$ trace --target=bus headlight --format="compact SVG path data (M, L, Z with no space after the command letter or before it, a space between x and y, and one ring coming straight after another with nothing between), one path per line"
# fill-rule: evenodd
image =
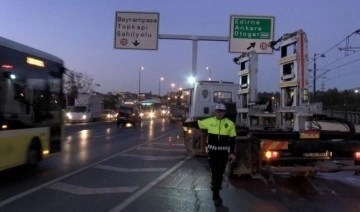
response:
M149 115L150 118L155 118L155 113L154 112L150 112Z

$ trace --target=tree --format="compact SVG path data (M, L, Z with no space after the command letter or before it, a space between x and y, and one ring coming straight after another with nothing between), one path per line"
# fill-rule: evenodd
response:
M120 95L118 94L113 94L112 92L108 92L105 96L104 94L103 105L104 103L104 109L115 109L119 103L119 101Z
M80 93L87 93L92 92L93 81L94 79L90 76L84 73L68 70L66 71L66 76L64 84L65 91L67 95L67 105L74 105L76 99Z

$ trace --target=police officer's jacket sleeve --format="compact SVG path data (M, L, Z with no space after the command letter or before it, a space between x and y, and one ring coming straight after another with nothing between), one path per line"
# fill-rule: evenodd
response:
M183 125L185 127L199 128L198 123L198 121L192 121L190 122L184 122Z
M198 127L201 129L208 129L208 124L209 126L208 122L209 123L208 119L204 119L202 120L198 120L197 124L198 122Z
M230 153L235 153L235 149L236 135L235 125L233 124L232 123L229 136L230 146Z

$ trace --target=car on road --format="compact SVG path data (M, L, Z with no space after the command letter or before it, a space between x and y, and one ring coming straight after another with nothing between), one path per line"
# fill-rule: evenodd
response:
M142 120L139 110L136 106L120 106L118 109L116 120L116 125L119 127L124 127L129 125L136 126L141 126Z
M180 121L184 121L186 118L188 113L188 109L184 106L180 105L173 105L170 107L169 116L170 121L174 123Z
M116 120L116 116L117 116L116 112L114 110L106 109L105 111L104 109L101 113L101 120L106 121L112 121Z

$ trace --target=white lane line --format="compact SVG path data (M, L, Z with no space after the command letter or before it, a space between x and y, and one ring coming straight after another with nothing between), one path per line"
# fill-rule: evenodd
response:
M156 179L132 195L127 199L123 202L118 205L109 211L110 212L116 212L121 211L142 195L153 187L166 177L169 175L179 167L185 162L191 158L192 158L192 156L188 156L183 160L178 163L173 167Z
M58 182L48 187L51 189L57 190L78 195L88 195L99 194L118 193L128 193L136 191L139 187L120 187L100 188L92 188L80 186L73 185L65 183Z
M134 157L139 158L145 160L171 160L182 159L186 156L148 156L144 155L128 154L124 154L120 156L123 157Z
M309 183L318 193L319 194L323 196L324 195L325 195L324 189L323 189L318 186L317 187L317 183L316 185L313 180L308 178L306 178Z
M360 186L360 178L348 177L344 178L347 180L345 181L351 182L349 183L353 184L357 186Z
M322 184L320 186L320 183L312 179L308 178L306 178L307 180L314 189L321 195L325 195L326 193L330 194L334 196L339 196L339 194L337 194L335 190L331 189L328 187Z
M157 143L153 142L148 145L150 146L154 145L169 146L178 146L185 147L184 144L185 143L169 143L171 144L167 143Z
M81 172L94 166L119 156L125 153L133 150L139 147L140 146L150 143L161 138L165 136L167 136L175 131L176 130L173 130L169 132L162 135L142 144L133 147L113 155L92 164L86 166L70 173L64 175L55 179L42 184L38 186L23 192L4 200L0 202L0 208L3 206L8 204L28 195L51 185L62 180Z
M125 173L134 172L159 172L164 171L168 168L120 168L111 166L101 165L97 165L93 168L96 168L106 170L121 172L127 172Z
M156 151L169 152L186 152L186 150L184 149L167 149L163 148L147 147L140 147L136 149L139 150L152 150Z

